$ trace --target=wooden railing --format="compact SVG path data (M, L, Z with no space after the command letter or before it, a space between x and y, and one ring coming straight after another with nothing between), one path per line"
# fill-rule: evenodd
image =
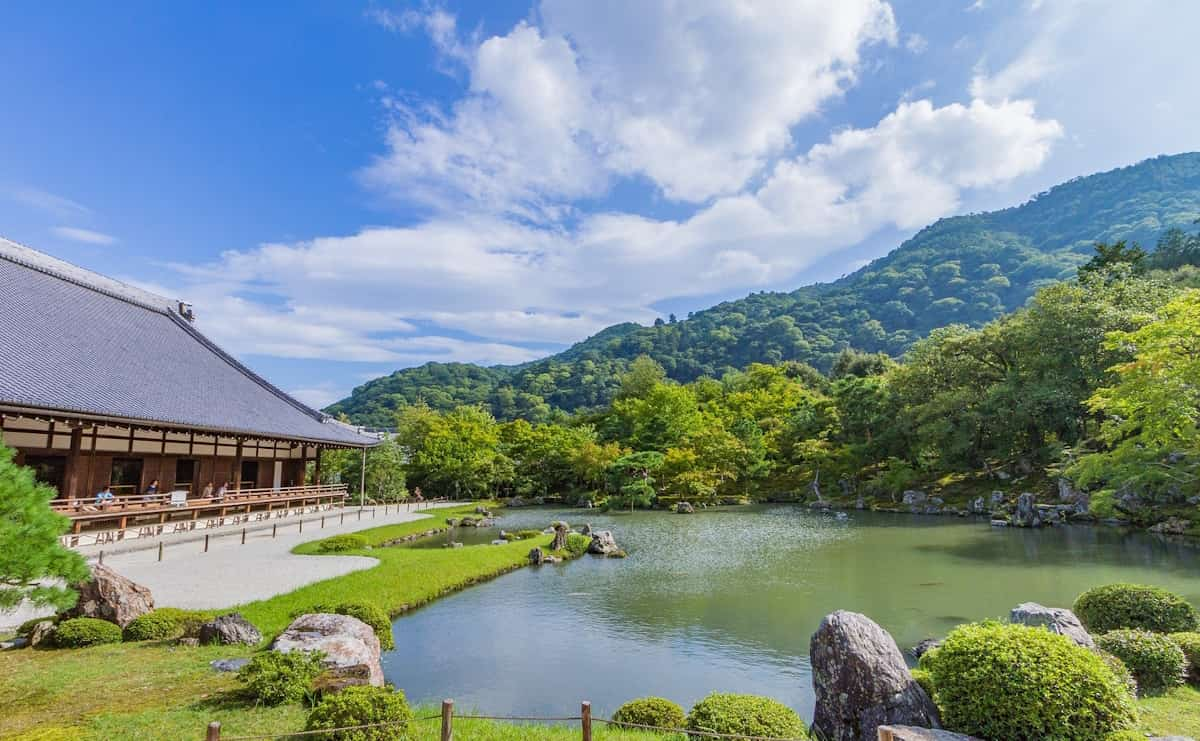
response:
M349 495L346 484L229 491L222 497L191 497L172 505L170 493L150 496L141 495L115 497L111 500L99 502L94 498L80 499L58 499L51 502L51 507L72 520L72 532L63 539L69 546L88 544L78 536L87 533L96 544L123 540L128 536L137 537L158 536L168 531L193 530L203 520L206 527L245 522L255 517L262 519L288 515L294 510L302 512L342 506Z

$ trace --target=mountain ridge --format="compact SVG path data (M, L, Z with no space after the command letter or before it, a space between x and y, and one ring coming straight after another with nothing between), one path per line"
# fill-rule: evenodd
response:
M643 353L656 359L674 380L689 381L704 375L713 376L757 362L798 361L826 370L845 347L897 356L934 328L957 322L977 326L1020 307L1038 287L1072 276L1076 268L1088 259L1096 242L1134 241L1149 245L1168 227L1189 225L1200 216L1200 152L1161 156L1105 172L1076 177L1004 209L946 217L933 222L881 257L835 281L805 285L788 292L757 292L692 313L684 320L644 326L633 323L614 324L552 356L513 366L433 362L368 381L326 411L347 415L355 423L389 427L395 408L421 400L440 410L463 404L485 404L497 418L542 420L608 403L628 362Z

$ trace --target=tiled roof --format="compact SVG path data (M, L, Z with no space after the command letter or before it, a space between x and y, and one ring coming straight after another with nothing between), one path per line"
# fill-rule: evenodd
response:
M243 434L354 446L371 445L378 441L295 400L242 365L202 335L179 312L179 303L78 267L0 237L0 404L64 411Z

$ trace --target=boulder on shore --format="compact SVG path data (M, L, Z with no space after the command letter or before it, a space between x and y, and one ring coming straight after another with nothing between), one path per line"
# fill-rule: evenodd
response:
M558 521L552 524L554 533L554 537L550 547L551 551L560 551L567 549L567 538L569 531L569 526L567 522Z
M1055 633L1066 636L1080 646L1091 649L1095 649L1095 643L1075 614L1070 609L1046 607L1037 603L1027 602L1019 605L1010 611L1010 622L1031 626L1042 626Z
M545 553L541 547L535 547L528 552L528 559L531 565L541 565L545 560Z
M52 620L46 619L35 624L28 634L28 645L32 648L44 643L48 645L52 642L53 635L56 629L56 625Z
M892 724L940 728L938 713L931 699L913 678L895 641L883 628L862 614L846 611L837 611L825 617L810 641L810 658L816 702L813 729L824 741L858 741L876 738L878 726Z
M154 601L149 589L126 578L104 564L92 565L92 575L89 580L76 585L79 596L76 605L64 613L65 618L85 617L96 618L115 623L123 628L134 619L153 610Z
M681 501L676 504L674 508L674 512L680 514L695 514L695 507L688 502Z
M920 659L926 653L941 646L942 641L938 639L928 638L920 641L909 650L915 659Z
M902 503L907 506L915 506L924 504L928 498L925 492L917 490L905 490L902 494Z
M1018 496L1016 511L1012 517L1011 524L1018 527L1024 527L1037 528L1042 526L1043 522L1034 501L1034 495L1029 492L1024 492Z
M236 612L219 616L201 625L198 636L200 644L221 644L225 645L240 644L255 646L262 642L263 637L260 631L249 621Z
M323 665L327 668L346 668L365 665L368 677L368 683L374 686L382 686L384 682L379 641L372 628L364 622L350 616L325 613L311 613L298 616L272 644L270 649L282 653L294 651L321 651L324 655Z
M592 540L588 548L588 553L607 556L617 554L621 550L617 544L611 531L605 530L601 531L593 532L591 536Z

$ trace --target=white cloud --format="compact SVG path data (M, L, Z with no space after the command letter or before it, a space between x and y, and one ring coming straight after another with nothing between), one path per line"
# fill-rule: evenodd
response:
M349 396L349 391L330 383L326 383L314 386L290 389L286 392L294 398L315 409L321 409Z
M541 26L519 23L510 33L474 43L457 40L452 20L439 10L421 20L440 50L469 69L469 92L447 112L428 106L400 105L388 137L388 152L366 171L368 181L405 199L419 198L441 209L469 207L545 220L560 217L574 200L603 194L614 176L645 176L669 199L695 203L740 190L762 167L792 144L790 129L854 82L863 47L876 42L895 43L897 31L890 6L880 0L846 0L833 6L819 2L763 2L748 6L716 0L678 3L667 0L629 0L600 4L545 0L540 7ZM418 21L406 14L390 26L410 28Z
M90 208L68 198L36 188L28 186L21 186L7 189L6 194L12 200L27 206L60 218L73 218L90 216L92 212Z
M439 216L410 227L365 229L355 234L226 253L218 264L184 269L185 295L225 297L198 308L201 323L237 352L410 364L431 360L467 360L486 363L522 362L542 354L521 345L571 342L618 321L648 321L658 314L651 306L665 299L747 289L785 281L822 256L858 242L884 227L914 228L956 209L961 193L998 184L1037 169L1062 131L1055 122L1039 119L1028 100L939 107L923 100L901 105L872 128L843 130L801 155L781 160L764 173L759 187L715 200L683 220L661 220L615 211L580 215L573 228L520 223L498 216Z
M913 54L923 54L928 48L928 42L926 38L917 33L912 33L907 36L905 42L905 48Z
M60 237L68 240L90 244L101 245L110 245L116 243L117 239L110 235L100 232L83 228L63 226L56 226L51 229L52 233Z
M1058 119L1069 133L1071 146L1061 148L1043 171L1040 185L1137 161L1154 155L1200 149L1200 96L1196 96L1186 52L1194 43L1194 29L1200 26L1200 3L1151 0L1134 4L1070 0L1047 0L1025 4L1021 11L993 24L992 34L984 40L971 91L975 95L994 102L1018 97L1037 100L1040 113Z

